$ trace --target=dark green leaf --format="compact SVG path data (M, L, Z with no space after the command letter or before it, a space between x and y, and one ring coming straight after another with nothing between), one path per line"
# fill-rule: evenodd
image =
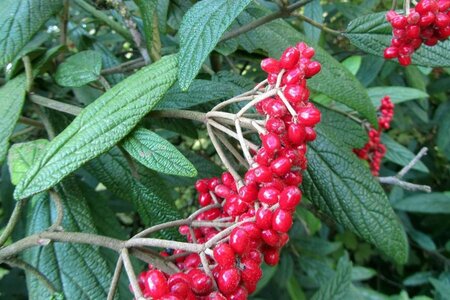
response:
M18 143L13 145L10 149L8 153L8 163L11 179L11 181L15 186L26 173L31 166L34 161L42 154L43 150L48 143L48 140L42 139L32 141L23 143Z
M287 287L286 287L291 298L291 300L306 300L306 297L298 281L295 277L291 277L287 284Z
M314 255L326 256L336 251L342 247L342 244L339 242L330 242L319 238L313 237L301 237L295 240L296 244L302 252L304 251Z
M122 145L129 154L143 165L153 170L163 173L181 176L192 177L197 176L197 171L190 161L181 154L175 146L157 134L144 128L140 127L135 130L123 141Z
M146 46L148 51L150 53L152 49L153 37L153 26L154 16L158 0L134 0L138 7L142 16L143 25L145 37Z
M433 273L431 272L419 272L418 273L414 273L414 274L409 276L403 280L403 284L406 286L417 286L421 285L426 284L430 281L429 280L433 275Z
M317 140L310 144L307 155L308 159L308 168L304 175L304 193L312 202L338 222L364 239L370 242L395 261L401 264L406 262L408 255L408 246L405 233L390 205L383 190L370 173L369 169L364 166L354 154L347 150L343 150L343 145L338 142L338 138L326 138L333 135L329 131L319 130Z
M0 166L5 159L8 149L10 136L13 131L17 121L20 115L25 98L26 90L26 80L24 75L19 75L19 76L7 82L4 86L0 88L0 128Z
M433 213L440 214L438 213L450 214L450 196L443 193L431 193L429 194L420 194L411 196L397 201L393 204L394 208L400 210L409 212L424 213Z
M274 266L272 267L264 264L262 267L263 275L263 276L259 282L258 281L257 287L254 293L255 295L264 288L268 284L275 274L278 268L278 266Z
M132 175L128 164L125 158L116 147L109 152L101 156L87 164L88 171L104 184L112 193L125 200L129 200L135 207L142 219L145 225L149 226L169 221L177 220L180 216L168 194L168 189L161 181L157 174L146 170L138 169L139 180ZM176 230L172 231L166 231L162 232L163 237L172 238L177 237Z
M224 32L251 1L251 0L234 1L224 0L204 0L195 4L184 16L179 30L180 40L180 64L179 73L180 87L186 91L197 74L206 58L216 45Z
M356 78L343 66L331 56L326 51L319 47L314 45L316 52L315 59L319 61L322 65L322 70L318 75L308 81L308 85L314 90L324 94L337 101L342 103L355 110L365 117L373 124L377 124L375 109L371 103L366 91ZM278 58L287 47L294 45L300 41L310 42L300 33L283 20L275 20L238 37L239 42L247 51L251 52L257 49L263 49L268 52L271 57ZM259 6L251 5L237 18L240 25L246 24L266 15L268 11Z
M69 243L52 243L44 247L35 247L25 252L24 259L43 273L59 291L63 293L66 299L105 299L107 294L112 276L105 260L101 255L98 247L83 244ZM95 226L91 216L84 196L73 178L69 178L56 187L64 207L64 216L62 225L65 231L95 233ZM44 231L56 220L56 210L53 203L44 192L33 197L28 214L27 235ZM30 299L49 299L50 295L48 291L31 273L27 278L27 283Z
M450 133L449 135L450 129L450 110L448 110L445 114L444 116L439 123L439 124L436 141L437 146L439 150L443 152L447 159L450 159Z
M336 137L341 142L348 146L351 150L355 148L362 148L366 143L368 139L367 134L363 127L359 124L347 117L337 112L331 110L324 107L320 107L322 114L321 121L318 126L318 128L325 128L325 130L331 131L333 134L329 136L331 138ZM341 133L345 132L345 134Z
M222 100L233 97L233 90L230 84L206 80L194 80L187 91L182 91L182 90L177 82L166 94L163 99L159 102L155 108L155 110L168 109L183 109L212 101Z
M439 280L434 278L430 278L429 280L430 282L433 286L443 299L448 299L448 297L450 294L450 283L448 280L442 279Z
M306 5L304 13L306 17L308 17L318 23L323 23L323 12L322 7L320 3L320 0L313 0ZM319 39L320 39L321 29L311 25L310 23L304 22L304 29L306 37L312 41L316 43L318 43Z
M24 198L45 190L57 183L86 162L108 150L131 131L140 120L144 116L152 109L174 82L176 78L177 64L176 56L168 56L153 64L142 69L115 86L86 108L82 112L70 125L49 144L46 151L36 163L32 166L27 174L16 187L15 195L16 199Z
M351 282L352 266L351 262L349 261L347 257L341 257L338 263L336 273L332 279L321 287L314 295L311 299L314 300L331 300L346 299L347 294L349 291Z
M436 251L437 248L434 242L430 236L422 232L413 229L409 229L411 230L408 230L408 233L412 240L413 240L421 247L426 250L431 251Z
M381 100L384 96L388 96L391 98L392 102L396 104L407 101L417 99L426 98L430 96L426 93L417 89L408 87L384 86L382 87L373 87L367 89L370 98L371 98L373 105L377 107L380 106Z
M401 166L406 166L416 155L402 145L397 142L388 135L383 133L382 138L382 143L387 147L387 151L385 155L385 158L390 161ZM412 169L426 173L430 170L419 160L412 168Z
M2 12L0 16L0 28L2 28L0 32L0 67L2 67L13 59L25 45L51 16L58 12L62 6L62 1L58 0L29 0L25 1L13 0L4 0L1 5L2 9Z
M346 35L354 45L363 50L374 55L383 56L384 49L389 46L392 38L392 30L385 17L386 12L378 12L380 13L371 14L359 17L351 22L350 23L347 28ZM450 40L438 43L436 46L430 47L424 45L415 52L412 56L412 61L415 64L431 67L437 67L450 66Z
M62 86L71 87L79 87L98 79L102 66L102 58L99 52L88 50L87 51L83 51L71 56L59 66L57 70L55 75L55 79L58 84Z
M362 86L367 86L373 82L381 70L383 66L385 61L384 58L379 57L371 55L366 55L362 58L362 62L357 74L356 75L357 79L364 85Z

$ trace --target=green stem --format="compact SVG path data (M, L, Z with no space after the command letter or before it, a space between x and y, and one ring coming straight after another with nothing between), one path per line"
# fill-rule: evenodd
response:
M2 246L7 240L12 233L15 227L20 219L22 210L26 203L26 200L20 200L16 202L16 203L10 218L5 228L0 237L0 246Z
M73 0L76 4L84 10L88 12L101 21L106 24L123 37L128 41L132 43L134 42L131 33L119 23L109 18L109 16L102 12L98 10L94 7L83 0Z
M33 74L31 62L29 57L28 56L24 56L22 59L24 65L26 77L26 91L29 92L32 90L33 84Z
M339 31L332 29L321 23L319 23L301 14L296 15L296 16L315 27L316 27L324 31L334 35L340 35L343 34Z

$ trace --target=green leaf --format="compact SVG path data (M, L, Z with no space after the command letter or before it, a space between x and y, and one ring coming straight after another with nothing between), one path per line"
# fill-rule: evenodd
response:
M368 140L368 137L366 132L362 126L349 118L339 113L326 108L321 106L320 109L322 114L321 121L318 125L318 128L325 128L325 130L333 132L333 134L328 136L331 138L335 137L338 138L338 142L341 142L348 146L350 150L357 148L361 148L365 145ZM342 134L343 131L346 134Z
M194 79L208 55L215 47L219 41L221 36L234 20L245 8L252 0L233 1L227 0L204 0L195 4L184 16L179 30L180 42L180 65L179 72L180 86L183 90L187 90L193 79Z
M448 110L445 114L444 116L438 124L438 128L436 142L438 149L443 152L447 159L450 159L450 134L449 136L450 128L450 110Z
M314 300L330 300L347 299L346 296L350 289L352 269L352 265L346 256L340 258L338 264L337 268L336 273L333 278L321 287L314 295L311 299Z
M316 52L314 59L318 61L322 64L322 69L320 73L308 81L308 86L317 92L325 94L334 100L344 104L358 112L369 120L373 124L377 126L376 112L368 96L367 92L358 80L341 64L331 56L325 50L318 46L314 45ZM274 20L247 33L237 38L242 47L247 51L251 52L257 49L262 49L268 52L271 57L278 58L287 47L294 45L300 41L305 41L311 43L303 35L283 20ZM260 6L252 5L242 12L238 18L238 22L241 26L251 22L268 14L269 12Z
M286 287L291 298L291 300L306 300L306 297L298 281L295 277L291 277L287 283L287 287Z
M388 135L383 133L382 138L382 142L387 148L386 155L385 153L385 158L390 161L401 166L406 166L415 156L415 154L405 147L397 142ZM412 168L412 169L426 173L429 173L429 169L419 160Z
M98 79L102 66L102 57L98 52L90 50L86 50L88 51L83 51L71 56L61 64L59 66L56 72L55 77L56 82L61 86L70 87L79 87Z
M362 57L360 56L355 56L357 55L349 57L348 58L343 61L342 60L342 65L343 65L354 75L356 75L360 67L362 62Z
M420 272L416 273L413 273L415 274L409 276L403 280L403 284L406 286L418 286L423 285L428 283L430 278L434 275L433 274L432 272Z
M402 264L407 261L408 253L408 246L405 233L394 212L383 190L370 173L369 169L364 166L354 154L344 148L342 143L338 143L338 137L326 138L333 134L323 129L318 131L317 139L310 146L307 153L308 163L308 168L304 175L303 187L305 195L318 207L341 224L364 239L373 244L397 263Z
M274 266L270 266L263 264L265 265L262 265L263 276L259 282L258 281L257 287L254 293L255 295L264 288L268 284L275 274L278 268L278 265Z
M125 158L116 147L111 150L111 151L93 160L86 165L87 170L96 177L101 182L113 193L119 197L132 203L141 217L146 226L150 226L169 221L178 220L180 216L168 194L168 189L163 183L156 173L138 168L139 180L132 175L128 164ZM168 238L174 238L178 237L175 229L171 231L163 231L162 236Z
M157 0L133 0L139 8L139 10L142 16L143 25L145 37L146 46L149 53L150 53L152 49L153 35L153 24L154 16L158 2Z
M212 101L223 100L234 96L232 87L227 83L205 80L194 80L187 91L183 91L177 82L166 94L162 100L156 105L155 110L170 109L184 109Z
M181 176L192 177L197 176L197 171L190 161L181 154L175 146L157 134L144 128L140 127L135 130L123 141L122 145L129 154L143 165L153 170L163 173Z
M9 81L3 86L0 89L0 153L0 166L5 159L8 149L9 143L9 139L19 118L25 98L26 90L26 86L25 84L26 80L24 75L19 75L19 76Z
M4 0L1 5L2 11L0 18L0 28L3 28L0 32L0 67L11 61L50 17L59 11L62 6L62 1L58 0Z
M105 260L102 256L98 247L83 244L69 243L51 243L43 247L34 247L24 252L24 259L29 263L34 266L50 280L57 290L63 293L66 299L102 299L106 298L112 275ZM64 209L64 216L62 225L65 231L78 232L97 233L85 198L78 185L73 178L68 178L55 188L60 196ZM53 202L45 192L33 197L28 211L26 232L28 236L45 230L56 220L56 209ZM30 299L49 299L51 295L45 287L31 274L27 274L27 283Z
M320 0L314 0L305 5L305 8L304 15L309 18L317 22L318 23L323 23L323 10L321 5L320 4ZM321 29L314 26L306 22L303 22L304 29L306 37L312 41L316 43L318 43L319 39L320 39Z
M352 275L351 273L352 281L360 281L367 280L371 278L377 274L377 272L373 269L368 268L359 266L354 266L352 269Z
M440 279L430 278L429 280L430 282L436 290L439 295L443 298L440 299L447 299L450 294L450 283L449 281L444 279L445 278Z
M11 178L11 181L15 186L26 173L34 161L42 154L43 150L48 143L48 140L44 139L40 139L32 141L23 143L14 144L10 149L8 153L8 162L9 170Z
M342 244L339 242L330 242L319 238L307 236L308 237L300 237L295 239L296 245L302 252L306 252L314 255L325 256L330 254L336 251L342 247Z
M389 96L392 102L396 104L407 101L417 99L426 98L430 96L428 94L420 90L414 88L397 86L385 86L381 87L376 87L368 88L367 90L373 104L376 107L380 106L381 100L384 96Z
M27 174L18 184L15 191L15 199L22 199L52 187L66 176L91 159L107 151L130 132L143 117L152 109L174 82L176 78L177 64L176 56L167 56L155 63L142 69L118 84L109 90L94 102L84 109L64 131L51 141L45 152L38 161L34 163Z
M355 46L369 53L379 56L383 56L384 49L389 46L392 38L392 29L385 18L386 12L380 12L359 17L350 22L347 28L345 35ZM450 39L443 42L439 42L436 46L430 47L424 45L415 52L412 56L412 60L413 64L431 67L445 67L450 66Z
M394 208L400 210L410 212L420 213L443 214L450 214L450 196L443 193L431 193L429 194L420 194L404 198L398 201L393 204Z

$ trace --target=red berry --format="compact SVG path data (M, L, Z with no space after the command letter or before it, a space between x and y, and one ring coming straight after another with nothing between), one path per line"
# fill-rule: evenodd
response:
M310 47L306 47L302 52L302 57L309 59L310 59L315 55L315 51L314 48Z
M403 66L407 66L411 64L411 57L407 55L403 56L405 55L400 55L398 58L399 63Z
M269 118L267 121L265 126L268 131L272 133L279 134L277 135L284 133L286 129L286 127L284 121L278 118Z
M321 69L321 65L320 63L316 61L312 61L306 66L305 70L305 74L306 78L310 78L314 76L318 73L319 73Z
M429 11L428 12L422 15L419 21L420 26L424 27L429 26L434 23L436 18L435 14Z
M296 103L307 100L306 98L305 100L305 88L298 85L287 85L283 93L287 100L293 103Z
M292 214L291 213L281 209L277 209L274 213L273 215L272 222L272 228L277 231L285 233L289 231L289 230L292 226L293 222Z
M418 23L420 19L420 14L418 12L412 11L411 11L409 15L407 17L408 24L409 24L413 25Z
M169 288L166 277L165 276L161 271L157 270L149 270L151 271L147 272L146 284L148 288L148 292L151 297L155 298L159 298L168 293L169 293Z
M223 207L224 211L229 215L233 217L235 217L240 215L248 210L248 203L244 201L239 197L236 195L234 195L229 198L226 201Z
M196 181L195 186L196 190L200 193L207 193L209 191L208 184L208 180L206 179L200 179Z
M280 64L276 59L270 58L266 58L261 61L261 69L267 73L279 73L281 69Z
M283 53L281 56L280 60L280 64L281 68L286 69L292 69L298 62L300 55L300 53L298 49L294 47L288 47Z
M256 222L247 222L243 224L239 227L241 228L247 232L250 238L251 239L255 240L260 238L261 236L261 231L255 223Z
M215 187L214 192L216 195L222 198L227 198L233 194L234 194L234 191L233 191L227 186L223 184L220 184Z
M273 173L279 176L283 176L288 172L289 172L292 166L291 162L287 157L281 156L280 156L271 163L271 169Z
M283 102L281 100L277 99L272 99L267 105L266 110L265 110L269 116L276 118L278 118L282 117L287 114L287 109Z
M227 300L227 299L222 293L215 291L217 292L213 292L209 294L207 300Z
M274 153L278 151L281 147L281 143L280 138L276 135L272 133L267 133L269 134L264 135L261 137L263 146L269 153Z
M416 38L420 37L420 26L416 25L412 25L408 27L407 26L406 33L407 38L413 39Z
M269 205L273 205L277 203L278 202L278 198L280 194L280 191L277 189L273 187L262 187L259 191L258 196L258 200Z
M239 197L240 197L242 201L249 203L253 203L257 198L258 193L258 189L256 185L252 184L248 185L246 185L240 188L239 193ZM255 178L257 181L257 176L255 171ZM264 175L259 174L260 178Z
M396 47L389 47L384 50L384 57L385 59L389 59L396 58L398 55L398 48Z
M256 225L261 229L265 230L266 229L270 229L272 225L272 218L273 214L271 210L267 208L259 208L257 212L256 211L255 221Z
M434 0L421 0L415 7L415 12L416 10L419 14L423 15L429 12L433 13L437 13L439 9L438 3Z
M211 195L208 193L200 193L198 197L198 201L200 205L201 206L203 207L208 205L212 203L213 200L212 199Z
M288 130L288 141L294 145L298 145L303 143L305 139L305 127L299 124L293 123L289 125Z
M206 274L200 271L201 272L196 272L192 275L191 280L191 287L193 291L197 294L203 295L207 294L211 291L213 286L212 279Z
M234 266L235 262L235 255L234 251L230 245L226 243L223 243L216 246L213 251L214 258L219 265L223 267L229 267Z
M265 263L270 266L274 266L278 264L279 260L279 252L278 248L267 248L263 250L264 258Z
M305 141L310 142L310 141L314 141L315 140L317 135L315 131L312 127L305 127Z
M259 166L254 169L254 172L256 181L260 183L269 182L271 181L273 177L272 172L270 168L266 166Z
M309 106L311 107L305 107L298 111L298 119L300 123L304 126L313 126L319 122L320 122L321 116L321 112L316 108L313 106Z
M393 28L402 29L408 24L406 16L398 15L391 20L391 24Z
M236 291L228 296L228 300L247 300L248 298L248 293L246 289L244 287L240 286L239 286Z
M450 26L450 16L444 13L438 13L436 16L435 24L439 27L443 28L448 26L449 24Z
M273 247L277 247L279 245L280 239L279 235L275 230L271 229L266 229L261 232L261 236L264 242L268 245Z
M300 203L302 195L300 190L298 187L294 186L288 186L281 192L280 197L279 203L281 209L290 211L294 209Z
M235 268L228 268L230 269L225 269L221 271L220 270L219 276L217 281L219 289L223 294L228 295L236 291L240 281L240 276L241 278L239 271Z
M245 230L238 228L234 228L230 235L230 242L229 240L230 245L237 254L242 254L248 249L248 245L250 240L250 238L248 234Z
M303 69L298 68L294 68L294 69L288 71L283 77L283 84L286 85L295 84L293 85L298 84L299 80L304 77L305 73Z

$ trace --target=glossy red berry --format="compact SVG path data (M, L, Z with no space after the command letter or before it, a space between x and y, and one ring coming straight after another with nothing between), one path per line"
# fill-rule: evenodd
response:
M263 230L270 229L272 225L272 218L273 214L271 210L267 208L259 208L256 213L255 220L256 225L261 229Z
M241 278L240 273L236 268L229 268L221 271L220 271L217 282L218 284L219 289L223 294L227 295L231 294L237 290L238 286Z
M268 245L273 247L277 247L279 245L280 239L279 235L275 230L271 229L266 229L261 232L261 236L264 242Z
M165 276L161 271L157 270L149 270L151 271L147 272L146 284L148 288L148 292L151 297L155 298L159 298L168 293L169 293L169 288L166 277Z
M280 203L280 208L284 210L290 211L294 209L300 203L302 195L300 190L298 187L294 186L288 186L281 192L280 196L279 205Z
M229 243L230 245L237 254L243 254L248 248L248 244L250 240L250 238L248 234L245 230L238 228L233 229L233 230L230 235L230 239Z
M254 169L254 172L256 181L260 183L269 182L272 180L273 176L271 168L264 166L259 166Z
M285 122L282 120L278 118L269 118L266 123L266 129L270 132L278 135L284 133L286 129Z
M278 176L283 176L289 172L292 166L291 162L287 157L281 156L280 156L271 163L271 171Z
M201 295L205 295L211 292L213 286L212 279L206 274L202 272L198 272L194 274L193 274L191 278L191 287L193 291L197 294Z
M195 186L196 190L200 193L207 193L209 190L208 184L208 180L206 179L200 179L196 181Z
M288 47L283 53L280 58L279 65L280 63L281 68L286 69L291 69L295 67L295 66L298 62L300 55L300 53L298 49L294 47Z
M252 203L257 199L258 193L258 189L256 185L250 184L251 185L246 185L240 188L239 192L239 196L241 200L248 203ZM259 174L259 180L262 180L261 178L266 178L262 175L264 174ZM255 180L258 180L256 173L255 171Z
M310 78L314 76L319 73L321 69L321 65L320 63L316 61L309 62L305 69L305 74L306 78Z
M306 107L298 111L298 119L300 123L304 126L313 126L320 122L321 116L321 112L316 108L312 106L310 107Z
M273 187L263 187L259 190L258 195L258 200L269 205L273 205L277 203L279 198L280 192L279 190Z
M278 151L281 147L281 143L280 138L276 135L272 133L267 133L269 134L264 135L261 137L263 146L269 153L274 153Z
M230 267L234 266L235 262L235 253L232 247L227 243L223 243L216 246L213 251L214 258L219 265L223 267Z
M280 64L276 59L270 58L266 58L261 61L261 69L266 72L269 73L279 73L281 69Z
M270 266L275 266L279 261L279 249L277 248L267 248L263 250L264 258L265 263Z
M244 287L240 286L239 286L236 291L228 296L228 300L247 300L248 298L248 292Z
M305 99L306 94L305 92L305 88L301 86L297 85L287 85L283 93L286 98L289 102L296 103L307 100L307 98Z
M285 233L289 231L289 230L292 226L293 222L292 214L291 213L281 209L277 209L274 213L273 215L272 222L272 228L277 231Z

